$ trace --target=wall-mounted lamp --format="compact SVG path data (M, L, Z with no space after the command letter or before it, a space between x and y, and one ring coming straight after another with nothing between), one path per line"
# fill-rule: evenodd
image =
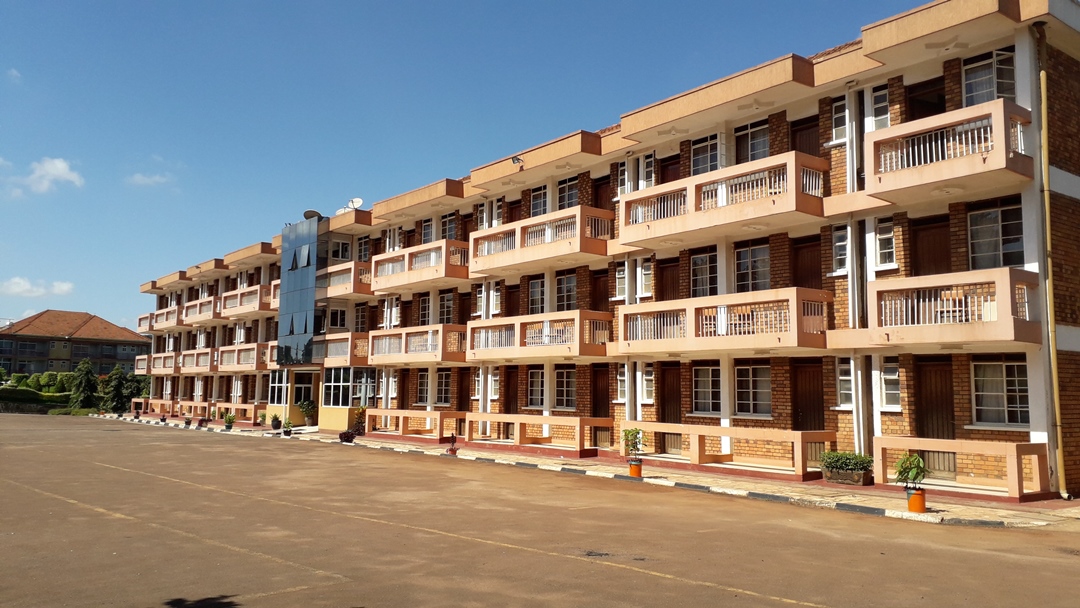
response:
M514 165L518 165L523 164L524 161L518 156L513 156L511 160Z

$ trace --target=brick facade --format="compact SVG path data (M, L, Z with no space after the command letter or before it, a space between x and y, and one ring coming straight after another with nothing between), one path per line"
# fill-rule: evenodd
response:
M847 173L846 144L830 145L832 141L832 97L820 98L818 105L819 113L819 135L820 151L819 156L829 161L830 165L829 172L829 178L824 185L825 196L842 194L847 192Z
M790 125L787 119L787 112L784 110L768 116L769 150L769 156L776 156L789 152L791 149L791 130Z
M1080 71L1080 61L1055 47L1048 47L1047 86L1048 94L1047 109L1049 136L1048 141L1050 164L1075 175L1080 175L1080 79L1076 78Z
M1080 326L1080 201L1055 192L1051 192L1052 241L1053 257L1055 316L1058 323L1076 326Z
M896 76L888 79L888 90L889 108L890 126L898 125L907 122L907 99L903 76Z
M946 111L952 111L961 109L964 105L963 74L962 73L962 60L957 58L943 62L943 70L945 85L945 95Z

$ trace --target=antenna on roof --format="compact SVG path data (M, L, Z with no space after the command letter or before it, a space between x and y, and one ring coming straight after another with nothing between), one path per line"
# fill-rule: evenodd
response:
M320 212L312 209L307 209L303 214L304 220L308 220L322 217Z
M362 207L363 203L363 199L358 197L351 199L345 203L345 205L336 212L335 215L340 215L354 210L358 210Z

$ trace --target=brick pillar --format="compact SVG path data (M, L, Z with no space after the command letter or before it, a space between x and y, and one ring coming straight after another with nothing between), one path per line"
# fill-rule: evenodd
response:
M678 265L678 274L677 299L685 299L691 297L691 255L689 250L683 250L679 252Z
M479 311L480 301L480 291L481 285L474 283L471 287L472 296L469 314L475 314Z
M594 195L592 179L589 171L578 174L578 202L579 206L588 207L594 207L598 206L593 199Z
M949 232L951 256L950 268L952 272L961 272L969 270L968 239L967 212L967 204L962 202L949 204Z
M682 140L679 145L679 171L680 179L690 177L691 173L692 151L691 140Z
M521 216L523 220L531 217L531 189L525 189L521 191Z
M611 188L612 196L618 196L619 180L619 167L620 163L616 162L612 162L609 166L609 183ZM620 228L620 202L615 202L613 207L615 212L615 217L613 235L613 239L618 240Z
M529 281L532 277L529 275L522 275L519 280L519 309L516 314L519 315L525 315L529 314Z
M772 234L769 238L770 268L770 288L779 289L793 286L793 282L791 270L791 242L786 232Z
M893 77L888 80L888 94L890 125L894 126L908 121L908 110L903 75Z
M408 321L410 327L420 326L420 309L419 302L422 294L417 293L413 294L411 310L410 311L410 318Z
M471 312L463 310L462 303L461 292L455 289L452 295L452 314L451 318L455 319L459 324L466 324L470 318Z
M905 277L913 276L911 248L910 225L907 212L893 213L893 232L895 256L898 267L898 276Z
M587 310L591 309L592 297L591 293L592 289L591 272L589 266L581 266L576 268L576 305L579 310Z
M578 365L574 368L576 373L575 390L576 403L575 414L578 416L590 416L592 412L592 369L591 365Z
M616 288L615 284L616 278L617 263L613 260L609 260L608 265L608 292L607 296L610 300L615 297ZM614 321L612 324L612 341L618 343L620 331L618 319L618 311L619 303L615 301L609 301L610 310L614 316ZM611 381L612 390L615 391L615 378L613 374ZM613 363L612 366L613 369L618 366ZM614 392L612 399L614 402Z
M943 69L945 84L946 111L954 111L962 108L964 101L963 92L962 63L960 57L943 62Z
M771 397L772 415L774 423L780 428L791 429L793 425L792 402L792 372L790 358L784 357L771 357L770 361Z
M826 306L826 317L829 321L829 329L835 329L839 327L847 327L846 306L846 290L844 295L845 301L840 303L837 299L841 296L837 292L836 277L831 276L832 268L832 232L831 225L826 224L820 228L821 252L822 289L834 294L834 301ZM841 319L841 311L844 311L844 315Z
M827 146L832 140L832 97L819 98L819 155L830 162L829 176L824 185L825 196L846 193L847 186L846 146Z
M502 318L507 316L507 312L504 307L505 307L506 282L503 278L495 282L495 287L498 291L502 300L500 304L500 308L498 313L493 313L491 318ZM512 315L517 313L511 313Z
M790 126L787 119L786 109L768 116L769 148L769 155L772 156L783 154L791 150L790 137Z

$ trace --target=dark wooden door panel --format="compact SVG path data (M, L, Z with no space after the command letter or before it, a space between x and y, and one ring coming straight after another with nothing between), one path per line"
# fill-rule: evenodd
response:
M592 416L604 418L611 416L611 411L609 385L609 369L607 364L597 364L592 367L591 389L592 399ZM593 446L606 448L612 446L611 428L605 428L593 427Z
M915 276L922 276L947 273L951 271L950 265L951 255L949 239L949 229L946 217L944 221L921 225L912 225L912 241L913 271Z
M669 262L658 263L659 292L657 296L658 301L668 301L678 299L678 265L677 261Z
M804 431L825 430L823 370L820 361L811 363L797 363L792 366L793 384L792 388L793 396L793 429Z
M794 286L815 289L822 289L822 270L820 236L817 240L797 244L794 248L792 261Z
M955 413L953 400L952 373L951 362L917 362L915 372L915 404L916 436L926 438L955 439ZM921 451L920 453L933 477L949 479L956 477L956 453L945 452Z
M681 423L681 392L680 369L677 365L661 365L660 370L660 385L659 422L668 423ZM659 452L671 454L681 454L682 448L682 441L681 434L671 433L661 433L659 438L660 444L657 448Z
M610 301L608 291L609 286L608 281L608 273L606 269L601 271L597 271L592 275L591 296L591 309L600 312L610 312Z

